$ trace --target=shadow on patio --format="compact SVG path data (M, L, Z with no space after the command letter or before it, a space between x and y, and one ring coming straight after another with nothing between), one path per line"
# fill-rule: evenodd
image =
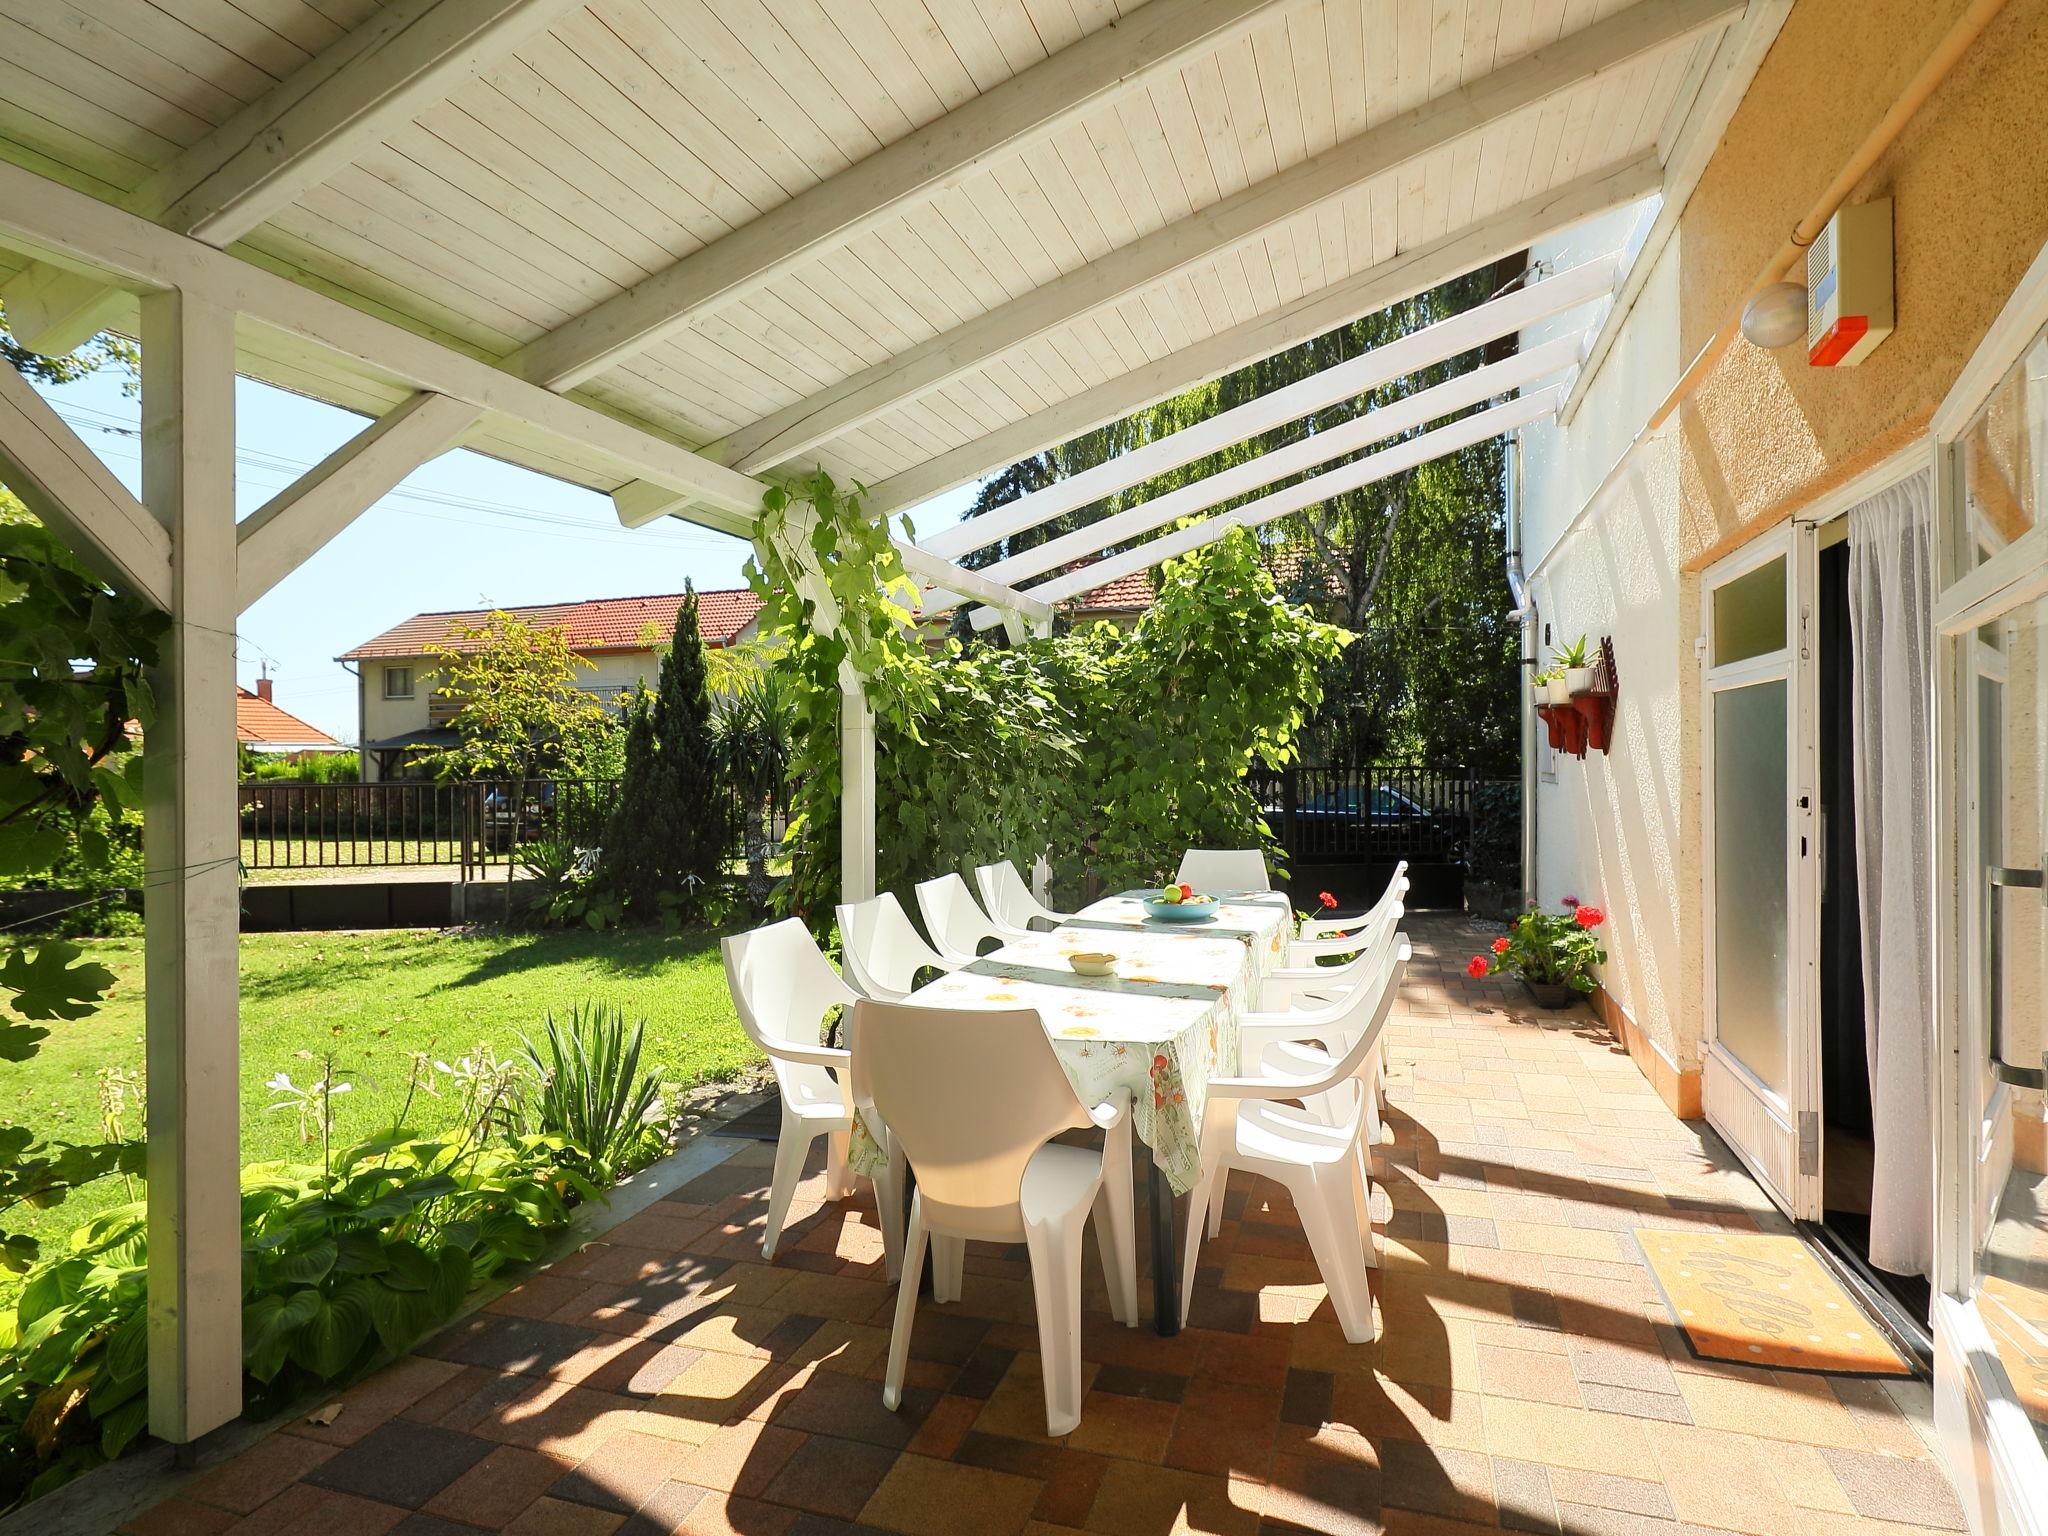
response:
M782 1259L761 1265L757 1243L772 1149L757 1142L348 1393L331 1425L295 1422L127 1527L140 1536L195 1532L612 1533L1020 1533L1446 1533L1502 1527L1568 1536L1732 1530L1766 1536L1960 1529L1961 1515L1927 1443L1930 1395L1921 1383L1774 1372L1696 1360L1668 1319L1630 1232L1641 1225L1783 1230L1783 1224L1711 1132L1676 1120L1582 1010L1561 1020L1513 1005L1503 985L1468 983L1460 967L1479 932L1456 920L1422 918L1391 1048L1394 1141L1378 1157L1380 1340L1345 1345L1286 1196L1270 1183L1234 1180L1220 1240L1206 1244L1190 1325L1173 1340L1112 1324L1092 1255L1083 1350L1090 1382L1081 1428L1062 1442L1045 1439L1030 1285L1020 1252L976 1246L959 1305L921 1308L902 1411L883 1409L880 1388L892 1294L881 1280L881 1240L863 1200L824 1205L800 1192Z

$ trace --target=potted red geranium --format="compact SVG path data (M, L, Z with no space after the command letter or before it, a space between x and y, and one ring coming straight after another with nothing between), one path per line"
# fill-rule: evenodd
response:
M1467 972L1474 980L1505 973L1518 975L1535 1003L1546 1008L1563 1008L1595 986L1591 968L1605 963L1607 956L1592 932L1606 921L1603 909L1566 896L1559 912L1544 912L1533 905L1514 922L1508 934L1494 940L1490 955L1474 955L1468 963Z

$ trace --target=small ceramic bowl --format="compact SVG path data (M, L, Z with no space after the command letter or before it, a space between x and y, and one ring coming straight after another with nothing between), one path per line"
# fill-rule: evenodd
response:
M1113 954L1096 952L1081 952L1068 955L1069 966L1078 974L1101 977L1115 975L1116 958Z

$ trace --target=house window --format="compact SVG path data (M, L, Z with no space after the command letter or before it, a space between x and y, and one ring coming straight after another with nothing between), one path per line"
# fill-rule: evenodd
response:
M411 699L414 695L413 669L409 667L388 667L384 668L384 698L389 699Z

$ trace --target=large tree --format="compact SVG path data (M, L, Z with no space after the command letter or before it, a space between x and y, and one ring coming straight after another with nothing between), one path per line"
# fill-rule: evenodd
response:
M1498 770L1514 758L1518 646L1503 572L1504 520L1501 448L1496 440L1333 498L1258 530L1265 559L1283 593L1360 636L1330 664L1325 700L1304 741L1305 754L1352 760L1398 756ZM1520 278L1520 257L1471 273L1016 463L986 482L968 515L974 516L1475 306ZM983 566L1419 392L1503 355L1509 341L1432 366L1228 447L972 554L965 563ZM1223 503L1217 512L1347 461L1336 460ZM1412 432L1364 451L1381 451Z

